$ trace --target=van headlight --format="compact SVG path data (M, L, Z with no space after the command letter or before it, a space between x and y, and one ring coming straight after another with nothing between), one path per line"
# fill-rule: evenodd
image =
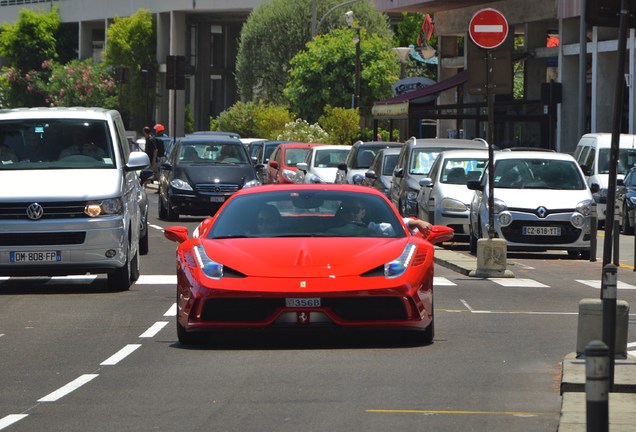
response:
M122 214L123 210L123 203L121 198L113 198L109 199L105 199L100 201L93 201L87 202L84 209L84 213L90 217L94 217L116 215Z
M262 184L258 179L252 179L254 180L247 181L243 186L243 188L247 188L255 186L258 186Z

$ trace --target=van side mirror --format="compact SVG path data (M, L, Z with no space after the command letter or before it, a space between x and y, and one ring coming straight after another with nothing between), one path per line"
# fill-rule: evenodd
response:
M480 180L469 180L468 182L467 180L467 185L468 189L476 191L483 191L483 187Z
M589 177L591 175L591 171L589 167L586 165L580 165L580 166L582 170L584 175Z

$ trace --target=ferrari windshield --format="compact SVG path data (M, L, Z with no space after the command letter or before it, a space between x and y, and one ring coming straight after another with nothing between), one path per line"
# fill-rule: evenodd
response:
M207 238L266 237L388 237L393 238L404 237L406 233L400 220L390 205L381 197L369 194L328 190L311 190L303 189L241 195L236 197L226 204L217 217Z
M115 163L108 125L104 120L67 119L37 119L31 120L21 119L0 122L0 170L72 169L115 168Z

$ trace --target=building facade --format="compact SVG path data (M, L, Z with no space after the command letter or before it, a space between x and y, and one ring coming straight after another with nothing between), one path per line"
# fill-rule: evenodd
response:
M249 14L263 0L161 0L0 0L0 24L16 22L21 8L48 11L54 6L58 6L62 24L76 25L78 37L77 51L80 59L92 58L98 62L107 43L106 30L116 17L131 16L140 9L148 9L152 13L157 34L156 57L158 66L157 103L153 110L152 118L166 126L170 135L182 136L184 129L184 111L186 104L190 105L194 117L195 129L209 130L209 120L237 101L237 93L234 72L240 31ZM186 55L186 90L166 90L165 80L166 72L166 58L170 55Z
M617 65L618 28L591 26L584 20L585 0L515 0L495 1L445 0L375 0L377 10L389 13L405 11L430 13L434 15L435 34L438 38L439 81L444 81L468 68L468 50L462 49L468 41L468 22L477 11L487 7L499 10L507 19L511 33L523 37L523 46L517 48L520 57L514 61L524 61L524 98L526 102L527 118L534 117L525 127L516 127L512 108L500 111L500 120L496 126L498 144L504 148L513 145L550 147L563 152L573 152L580 136L587 132L612 132L615 86L622 66L624 71L617 85L624 85L624 104L620 110L622 133L634 133L636 116L633 77L636 72L636 35L633 28L628 33L625 65ZM483 136L484 117L476 114L477 120L456 115L452 118L438 118L438 135L443 136L448 131L462 130L466 137ZM436 103L443 106L462 105L483 101L483 96L470 95L458 86L440 93ZM542 92L551 81L558 84L561 96L552 113ZM505 97L498 97L500 105L505 104ZM557 39L556 47L548 41ZM548 134L542 133L547 124ZM532 101L536 101L535 107L530 106Z

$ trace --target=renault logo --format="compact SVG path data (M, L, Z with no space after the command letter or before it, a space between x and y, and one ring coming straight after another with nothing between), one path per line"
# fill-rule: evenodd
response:
M545 207L541 206L542 207L537 208L536 213L537 214L539 218L544 218L548 215L548 211Z
M42 217L44 213L44 209L43 208L40 204L36 203L32 203L27 207L26 212L28 218L32 220L38 220Z

